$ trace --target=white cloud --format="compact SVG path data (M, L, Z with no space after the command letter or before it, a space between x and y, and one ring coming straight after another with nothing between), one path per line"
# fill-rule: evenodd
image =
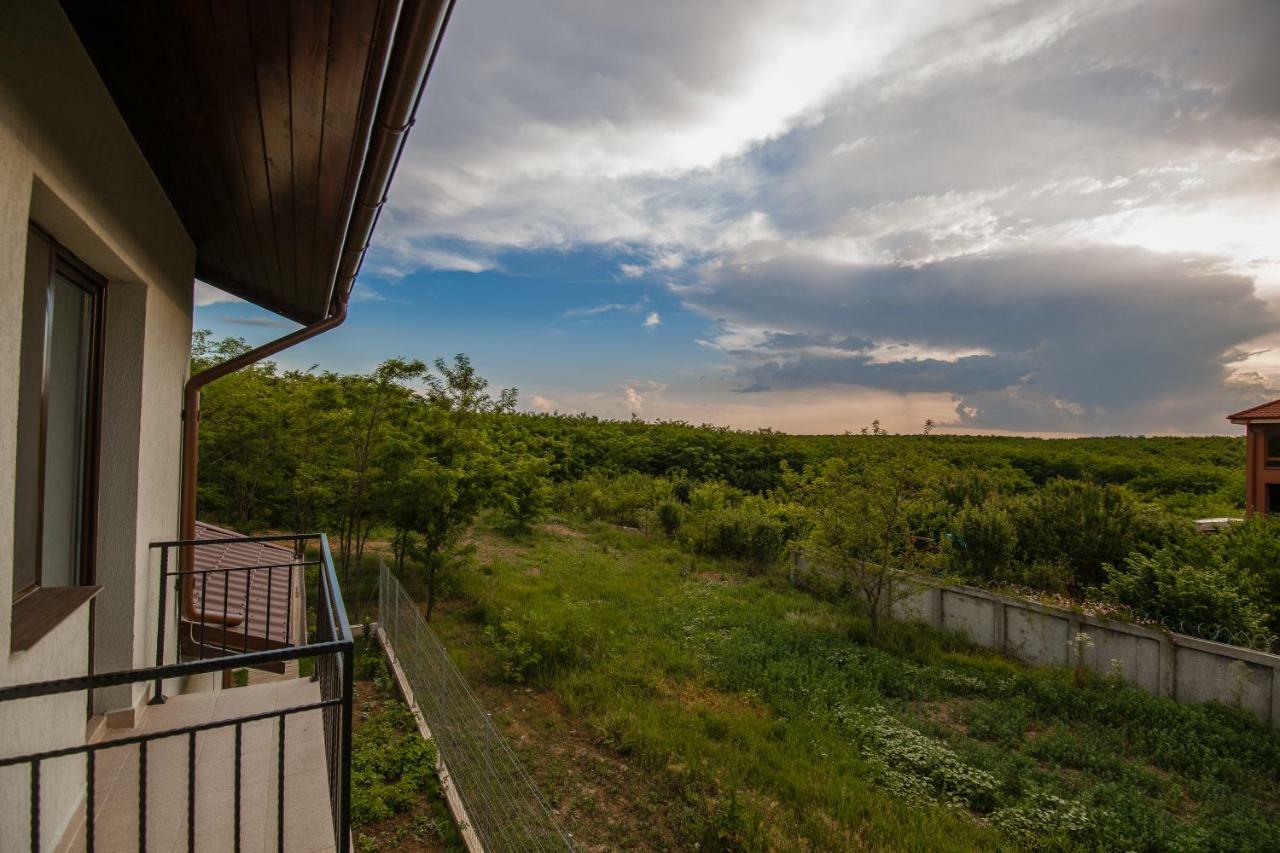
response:
M649 313L645 318L643 324L644 328L655 328L660 325L662 321L659 312L655 311Z
M204 307L216 304L243 302L240 298L219 289L197 279L194 283L194 304L198 307Z
M621 303L609 303L590 307L569 309L562 313L562 317L567 318L580 318L598 316L602 314L618 311L638 310L635 306Z
M637 415L643 415L647 404L651 405L661 401L663 393L667 388L667 384L653 380L632 380L622 386L622 400L627 410L631 413Z
M557 405L554 400L538 394L533 394L528 399L529 406L535 411L543 413L549 413L557 410Z

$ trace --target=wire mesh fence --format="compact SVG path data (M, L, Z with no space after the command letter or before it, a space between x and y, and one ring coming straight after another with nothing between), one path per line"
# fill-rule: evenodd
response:
M466 812L470 824L487 852L575 850L571 837L560 828L551 809L502 734L482 706L395 575L384 563L379 569L379 622L399 661Z

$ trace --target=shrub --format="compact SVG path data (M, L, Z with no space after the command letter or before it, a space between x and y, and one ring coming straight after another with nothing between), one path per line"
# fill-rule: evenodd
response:
M534 678L546 678L561 669L591 655L598 645L597 639L588 628L589 604L565 598L559 608L551 608L524 615L521 619L514 618L509 610L504 609L499 620L484 627L482 636L495 652L503 678L520 684Z
M610 477L594 473L575 481L563 484L557 490L553 503L562 512L590 520L601 520L629 527L642 527L655 508L673 495L673 484L669 479L631 472Z
M495 624L486 625L483 630L484 639L491 647L497 658L502 675L509 681L522 684L541 661L541 656L527 637L527 633L523 625L510 618L509 613L504 613L504 618Z
M1275 634L1280 634L1280 518L1262 514L1256 514L1243 522L1232 525L1220 535L1221 546L1225 557L1250 576L1253 581L1260 597L1260 605L1268 615L1270 631Z
M982 504L965 503L952 520L945 548L951 570L963 577L984 580L1007 580L1012 578L1018 541L1016 524L1002 503L992 500Z
M420 794L430 792L438 783L435 771L436 752L434 746L419 735L411 712L398 701L389 701L383 709L362 723L356 730L352 745L352 792L351 805L353 825L357 827L407 812L414 807Z
M790 543L803 535L807 516L803 509L791 504L783 504L758 496L746 496L735 504L721 504L718 508L702 510L686 528L688 543L695 552L741 560L757 571L763 570L775 564L784 556Z
M679 530L684 518L684 510L680 503L674 500L666 500L659 504L657 511L657 517L665 536L674 537Z
M1121 564L1136 544L1139 525L1139 507L1132 495L1122 487L1054 478L1036 492L1018 501L1014 513L1020 557L1026 563L1063 561L1070 569L1076 591L1102 583L1106 578L1105 565Z
M505 463L505 481L497 502L505 522L504 527L513 532L526 532L546 513L551 497L551 490L546 478L548 466L545 460L538 457L516 455Z
M1234 632L1256 635L1266 633L1266 617L1254 600L1248 577L1216 553L1209 552L1196 561L1187 560L1182 552L1174 548L1164 548L1149 556L1138 553L1131 554L1122 567L1109 568L1109 577L1102 589L1104 595L1111 600L1140 609L1166 620L1176 629L1183 622L1185 631L1195 624L1218 626Z

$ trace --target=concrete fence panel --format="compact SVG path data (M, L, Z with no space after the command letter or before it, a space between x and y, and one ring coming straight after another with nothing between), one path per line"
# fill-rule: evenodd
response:
M1063 616L1059 616L1006 606L1006 633L1005 652L1024 661L1035 661L1048 666L1069 666L1069 643L1074 635L1070 620Z
M997 612L994 602L981 596L974 596L958 590L944 589L942 600L942 627L961 631L966 634L978 644L992 646L995 634L995 624Z
M1160 695L1160 642L1156 639L1100 625L1081 624L1081 629L1090 635L1094 643L1094 647L1085 654L1085 664L1099 675L1109 675L1113 670L1122 674L1127 681L1154 695Z
M1280 722L1274 719L1277 696L1276 683L1279 672L1273 662L1250 660L1250 656L1224 654L1217 648L1218 644L1178 635L1175 647L1175 699L1188 702L1220 701L1240 704L1266 720L1270 713L1273 717L1273 724L1280 728ZM1259 657L1274 658L1277 656L1252 653Z
M893 616L899 620L909 621L935 622L934 615L940 600L941 590L935 587L917 587L913 586L911 591L893 603Z

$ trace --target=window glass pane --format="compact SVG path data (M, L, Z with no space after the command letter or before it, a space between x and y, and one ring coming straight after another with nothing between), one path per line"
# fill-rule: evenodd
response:
M40 488L46 313L46 302L50 278L52 245L40 232L32 229L28 232L27 259L23 298L18 403L16 415L18 452L15 460L14 529L14 560L13 595L20 595L39 580Z
M1268 429L1265 434L1266 446L1266 456L1269 461L1273 461L1280 462L1280 429Z
M46 342L46 397L41 572L42 586L73 585L79 583L84 457L87 421L92 319L92 295L56 274L50 287Z

